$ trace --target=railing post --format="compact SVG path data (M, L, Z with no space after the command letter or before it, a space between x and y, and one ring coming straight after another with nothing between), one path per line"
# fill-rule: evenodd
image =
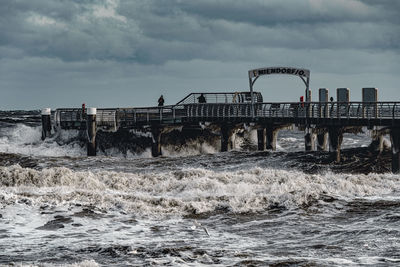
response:
M42 130L42 135L41 139L44 140L49 136L51 135L51 110L50 108L46 108L41 111Z
M134 123L137 123L137 114L136 110L133 110L134 114ZM126 115L126 110L125 112L125 117Z
M97 130L96 117L97 109L95 108L88 108L87 111L86 121L87 139L87 156L96 156L96 145L97 147L96 136Z

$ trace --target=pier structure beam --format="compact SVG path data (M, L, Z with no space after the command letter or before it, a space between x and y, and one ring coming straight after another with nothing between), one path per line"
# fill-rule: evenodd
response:
M232 125L226 124L222 124L221 127L221 152L225 152L230 150L235 147L234 146L232 137L233 137L234 128Z
M276 149L278 132L282 129L291 127L291 124L273 124L267 123L269 124L263 124L257 129L258 145L258 150L262 151L266 149L275 151Z
M162 132L160 127L156 126L152 126L151 128L152 138L152 150L151 148L152 155L153 157L157 157L162 155L161 144L161 136Z
M42 134L41 139L44 140L49 136L51 135L51 110L50 108L46 108L41 111L42 130Z
M332 154L336 162L339 163L341 159L340 150L341 150L341 146L343 139L343 133L344 129L341 127L329 127L328 131L329 133L329 150Z
M311 132L307 132L305 135L305 150L308 151L314 151L315 149L315 135Z
M328 132L324 132L324 133L317 134L317 150L320 151L325 151L327 150L328 138Z
M97 128L96 117L97 109L95 108L88 108L87 111L86 121L87 141L87 156L96 156L96 151L97 145L96 138Z
M280 127L276 127L271 125L267 125L266 130L266 149L275 151L276 149L277 137Z
M266 148L266 130L263 126L263 128L257 129L257 136L258 150L260 151L264 151Z
M377 152L382 153L384 148L384 140L383 135L375 135L377 136L373 136L372 141L370 145L370 148Z
M396 128L392 128L390 132L391 139L392 155L392 172L396 174L400 173L400 128L398 127L394 127Z

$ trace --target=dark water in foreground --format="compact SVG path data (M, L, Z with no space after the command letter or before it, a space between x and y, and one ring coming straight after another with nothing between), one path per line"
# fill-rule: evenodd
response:
M144 265L191 266L365 266L398 266L400 262L400 176L385 172L391 165L386 154L377 159L364 148L357 151L349 149L345 153L345 162L340 165L330 164L326 153L303 153L303 133L286 131L280 134L278 151L271 153L240 149L226 153L216 153L212 145L190 144L177 152L168 146L164 147L165 157L151 159L149 151L138 154L132 152L125 154L111 149L95 158L85 158L85 150L78 142L72 141L76 133L65 133L57 138L41 141L37 113L18 113L2 112L0 122L0 265L67 266L140 266ZM366 147L370 140L367 134L345 136L345 147Z

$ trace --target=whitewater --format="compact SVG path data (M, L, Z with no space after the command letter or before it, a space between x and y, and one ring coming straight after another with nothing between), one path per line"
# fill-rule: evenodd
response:
M255 132L238 135L235 140L236 147L233 151L220 153L216 144L193 141L179 148L163 143L163 157L152 158L149 149L121 151L117 148L108 148L98 151L98 157L86 157L86 148L77 140L77 131L66 131L42 141L39 112L16 112L2 112L0 122L0 266L141 266L145 265L194 266L398 266L400 262L400 176L384 170L388 160L383 155L381 160L365 166L372 156L365 151L365 159L353 152L367 148L371 140L368 132L356 135L345 135L343 147L349 151L343 153L347 160L341 165L326 163L327 153L317 152L303 152L304 133L294 130L281 131L278 138L278 149L274 152L259 152L255 150Z

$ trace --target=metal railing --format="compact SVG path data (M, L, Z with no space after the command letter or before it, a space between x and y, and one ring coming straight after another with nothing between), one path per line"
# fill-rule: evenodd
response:
M247 91L245 92L211 93L192 93L187 96L177 103L176 105L193 104L199 103L199 96L203 95L207 103L251 103L251 97L250 92ZM263 102L262 94L259 92L253 92L255 100L255 102Z
M86 125L86 115L87 109L82 110L82 108L61 108L56 110L54 114L54 122L56 127L67 128L82 128L85 123ZM117 130L117 120L116 115L117 109L107 108L105 109L97 109L96 118L96 122L97 126L104 129L113 131Z
M225 121L239 120L251 122L256 119L264 118L301 119L356 119L371 120L375 119L384 120L400 120L400 102L346 102L340 103L336 102L324 103L317 102L303 103L296 102L292 103L256 103L254 106L255 113L253 118L250 103L229 103L183 104L159 107L128 108L106 109L97 109L97 114L96 119L98 127L110 130L115 130L119 127L133 127L148 124L177 124L194 120L215 121L227 120ZM75 128L82 127L86 120L85 113L80 108L75 109L57 109L55 115L55 124L64 128Z

